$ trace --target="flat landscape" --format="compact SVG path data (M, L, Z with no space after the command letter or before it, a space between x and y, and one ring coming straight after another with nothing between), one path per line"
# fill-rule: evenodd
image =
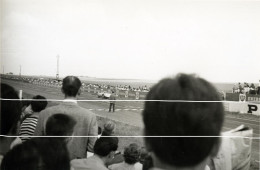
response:
M142 131L143 125L142 118L143 102L138 100L134 101L116 101L116 109L114 113L109 113L108 110L109 103L105 100L100 100L95 94L91 94L87 92L83 92L78 99L81 100L87 100L85 101L80 101L79 104L83 107L92 111L98 116L98 120L112 120L118 123L116 134L120 136L136 136L132 137L123 139L121 143L135 142L142 143L142 138L137 136L142 136ZM227 131L237 127L242 124L253 128L253 136L251 164L251 169L259 169L259 164L260 156L259 152L260 122L260 118L255 116L241 115L234 113L228 113L227 111L225 118L224 126L223 127L223 131ZM53 105L58 103L60 101L54 101L63 99L63 95L60 88L37 85L15 81L3 79L2 78L1 82L9 84L14 87L18 91L23 89L23 98L30 98L34 95L40 95L44 96L50 100L53 100L49 105Z

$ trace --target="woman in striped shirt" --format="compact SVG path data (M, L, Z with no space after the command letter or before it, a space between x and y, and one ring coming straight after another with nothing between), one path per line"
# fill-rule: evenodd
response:
M38 120L39 112L45 109L48 103L45 97L38 95L36 96L34 96L32 101L31 102L31 108L33 112L31 113L33 114L26 115L26 116L21 124L20 129L20 134L19 132L20 137L23 142L31 138L31 137L34 133L34 131L36 127Z

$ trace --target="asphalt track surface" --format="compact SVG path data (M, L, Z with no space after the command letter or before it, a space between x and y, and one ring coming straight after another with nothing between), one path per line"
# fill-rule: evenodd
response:
M143 102L139 101L116 101L116 108L115 112L108 112L109 104L108 100L97 98L97 95L91 94L87 92L82 92L78 99L81 100L87 100L79 102L79 105L94 112L97 115L110 119L118 121L135 126L143 127L142 116L141 116L143 108ZM255 119L251 118L239 118L230 114L226 114L224 124L223 131L227 131L237 127L242 124L253 128L253 137L254 137L252 145L252 160L259 163L260 159L260 155L259 151L260 145L259 141L260 139L260 123L259 118ZM2 82L9 84L14 87L17 91L22 89L24 94L35 95L40 95L44 96L48 99L56 99L60 100L64 99L64 95L61 93L61 89L56 87L51 87L47 86L37 85L26 83L16 81L1 79ZM89 100L98 100L96 101L87 101Z

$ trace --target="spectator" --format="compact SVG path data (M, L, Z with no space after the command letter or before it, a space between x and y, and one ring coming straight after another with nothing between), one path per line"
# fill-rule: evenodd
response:
M239 89L237 85L235 84L234 83L233 89L233 93L238 93L239 91Z
M173 78L163 79L153 87L147 95L143 113L144 129L145 136L177 136L175 137L146 137L145 140L146 147L151 154L154 165L155 168L168 169L191 169L195 170L200 169L208 169L207 160L212 156L216 156L220 142L218 137L206 137L209 136L219 136L220 134L224 118L224 112L222 103L218 102L203 102L206 101L220 101L220 99L217 91L210 83L203 79L190 75L184 74L180 74ZM180 100L197 101L195 102L173 102L168 100ZM148 101L150 100L167 100L165 101ZM186 136L201 136L199 137L188 137ZM176 137L178 136L185 136L183 137Z
M45 109L48 103L45 97L39 95L35 96L34 96L32 101L31 102L30 106L29 106L33 113L25 115L23 122L22 122L20 127L20 131L19 135L22 137L20 137L23 142L31 138L31 137L34 133L35 129L36 128L39 115L39 112Z
M65 96L65 100L58 105L50 107L42 111L39 115L38 123L35 131L34 135L38 136L41 135L45 135L45 130L46 128L45 123L49 117L56 113L62 113L70 116L77 122L75 126L73 134L76 136L85 136L80 138L81 137L74 138L67 144L71 159L79 158L83 158L87 157L87 151L93 152L93 148L96 138L92 136L98 136L98 128L95 114L87 109L80 107L77 103L77 96L80 95L81 90L80 89L81 85L81 81L77 77L73 76L68 76L63 79L62 90ZM86 137L91 136L93 137Z
M3 159L1 167L1 170L39 170L70 170L70 165L68 152L65 144L58 141L52 138L34 138L21 144L16 146L7 153Z
M140 154L139 161L142 165L144 163L145 159L149 154L146 148L144 147L143 146L140 150Z
M20 120L23 121L25 116L25 115L30 114L32 113L31 106L30 108L31 101L23 100L22 101L22 112Z
M244 88L242 86L240 82L238 83L239 93L243 93Z
M76 122L71 116L63 114L55 114L51 116L50 116L47 121L46 124L46 135L49 136L65 136L67 137L61 138L63 137L59 137L56 139L60 139L66 143L67 143L73 138L68 136L73 136L74 126L75 128Z
M260 79L259 82L257 89L257 94L260 95Z
M116 127L115 123L112 122L112 121L108 121L104 124L103 133L102 131L102 136L112 136L114 133Z
M76 159L71 161L71 165L74 169L75 170L83 170L81 169L88 170L108 170L107 165L107 164L114 156L118 146L118 139L114 137L100 137L96 142L94 146L94 155L86 159Z
M255 86L252 82L250 86L249 94L256 94Z
M113 113L115 110L115 103L116 97L114 93L114 90L112 90L112 93L109 98L110 102L109 108L109 112L111 112L111 108L113 108Z
M142 169L142 165L139 163L138 162L140 154L140 152L139 148L137 144L133 143L134 144L131 144L127 147L125 148L124 153L124 162L116 164L114 164L110 166L109 167L110 170L140 170Z
M143 166L142 170L150 170L153 166L153 161L151 155L147 155L144 159Z
M6 84L2 83L1 84L1 94L0 92L1 99L1 103L0 108L1 106L1 111L0 122L1 120L0 129L1 135L8 135L13 136L17 135L17 125L20 118L21 112L21 104L17 93L14 89L14 88ZM0 165L4 154L5 155L8 151L9 149L11 144L15 138L10 137L6 137L0 136ZM18 99L16 100L2 100L4 99Z
M101 137L104 136L113 136L115 131L116 126L114 122L110 121L107 121L104 125L103 131L101 135ZM114 158L110 160L107 164L108 165L109 165L122 162L124 161L124 157L123 156L119 151L117 154L115 154ZM118 140L118 138L115 138L115 140Z

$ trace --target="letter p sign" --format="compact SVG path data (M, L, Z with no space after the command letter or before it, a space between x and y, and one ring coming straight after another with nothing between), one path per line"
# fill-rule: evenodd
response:
M248 113L252 113L252 111L257 111L258 109L257 105L254 105L248 104Z

